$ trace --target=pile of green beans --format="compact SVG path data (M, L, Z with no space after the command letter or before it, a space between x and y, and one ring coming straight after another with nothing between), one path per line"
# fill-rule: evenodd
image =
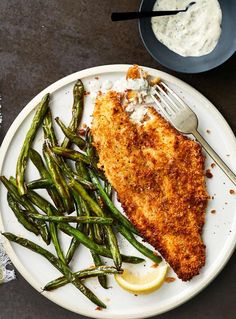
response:
M17 161L15 176L8 179L4 176L0 177L1 181L7 189L7 201L16 218L27 230L42 238L48 246L50 244L54 245L55 254L26 239L8 232L2 234L8 239L43 256L62 273L62 277L52 280L43 289L47 291L51 291L69 283L73 284L77 288L89 299L99 307L107 308L105 304L89 289L85 285L85 278L96 277L103 288L108 289L108 280L107 275L122 274L122 262L137 264L143 262L143 258L125 255L120 252L117 236L118 232L146 257L157 263L161 263L161 257L141 243L134 235L140 235L132 224L114 205L112 199L112 187L102 171L98 169L98 157L92 142L92 138L89 128L84 136L79 136L78 131L83 113L84 97L84 87L82 81L78 80L74 85L73 94L72 118L68 127L57 117L55 121L65 136L61 144L59 144L54 128L54 123L49 105L50 99L50 94L46 94L36 108L36 112L26 136ZM94 262L94 267L74 272L70 269L70 264L74 257L75 252L81 244L89 249ZM26 181L25 172L30 159L39 173L40 178L36 180ZM40 127L43 128L44 138L42 149L42 155L31 147ZM68 251L63 251L59 238L59 231L71 236L71 241ZM50 202L38 193L36 189L45 189L52 201ZM104 266L103 257L112 259L114 266ZM77 215L70 215L75 211Z

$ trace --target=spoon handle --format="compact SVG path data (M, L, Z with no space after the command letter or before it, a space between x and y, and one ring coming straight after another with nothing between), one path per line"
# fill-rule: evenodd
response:
M174 15L180 12L184 12L186 10L172 10L170 11L155 11L137 12L113 12L111 16L111 20L114 21L119 21L137 19L142 18L159 16Z

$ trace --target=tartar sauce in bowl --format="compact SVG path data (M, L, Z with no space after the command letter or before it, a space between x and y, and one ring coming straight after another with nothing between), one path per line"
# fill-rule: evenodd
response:
M151 21L153 31L157 39L171 50L182 56L203 56L213 51L217 44L221 34L221 29L222 13L219 2L216 0L195 0L196 3L189 8L187 12L179 13L173 16L153 17ZM188 0L156 0L153 10L159 11L166 10L176 10L183 9L192 1Z

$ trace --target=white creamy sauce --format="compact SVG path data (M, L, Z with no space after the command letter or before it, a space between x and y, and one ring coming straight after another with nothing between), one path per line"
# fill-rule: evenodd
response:
M97 79L95 79L89 82L90 97L93 104L94 103L95 103L96 98L99 91L101 91L101 82Z
M144 118L148 111L147 104L152 103L152 99L150 95L150 91L151 89L147 80L143 78L133 79L128 79L122 78L124 79L120 79L114 83L114 89L118 92L124 92L128 90L132 90L136 92L136 96L135 99L129 99L129 101L126 101L127 105L125 109L126 112L129 113L130 119L134 122L140 124L143 122Z
M89 82L89 85L90 97L93 103L95 103L95 102L98 92L106 93L108 91L112 89L113 85L112 81L108 80L106 80L101 83L102 82L98 79L94 79Z
M111 89L120 93L124 93L130 90L134 90L136 93L136 98L134 99L131 98L129 101L125 100L127 105L125 109L126 112L129 113L130 119L134 122L140 124L143 122L144 118L148 111L148 104L152 103L153 101L150 94L152 89L149 84L147 80L142 78L136 79L127 79L123 77L113 83L108 80L102 82L97 79L90 81L89 84L90 95L92 103L96 103L95 102L98 92L105 93Z
M124 77L120 78L121 79L115 81L113 86L113 90L119 92L124 92L126 89L126 79L127 78Z
M213 51L217 44L220 37L221 31L222 12L218 0L195 0L196 3L189 8L187 12L179 13L173 16L153 17L152 20L152 28L157 39L171 50L182 56L200 56L205 55ZM189 0L157 0L152 10L160 11L165 10L174 10L185 9L187 5L192 1Z
M133 112L130 115L130 119L134 122L139 124L143 122L144 118L148 111L148 109L144 106L146 105L142 105L138 104L140 105L136 105L136 107L135 107Z
M124 92L127 90L144 91L148 89L149 87L148 81L147 80L143 78L133 79L127 79L124 77L114 82L113 89L118 92Z
M104 92L108 90L111 90L113 86L113 85L112 81L108 80L106 80L102 83L101 90L103 92Z
M128 89L138 91L143 91L148 89L149 85L147 80L142 78L137 78L139 79L127 79L126 82L126 89Z
M101 87L101 81L100 83L99 79L95 79L89 82L89 88L91 93L100 91Z

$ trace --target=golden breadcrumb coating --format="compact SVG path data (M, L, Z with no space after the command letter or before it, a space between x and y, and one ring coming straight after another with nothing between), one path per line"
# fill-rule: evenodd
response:
M180 278L185 281L189 280L196 275L205 263L205 246L201 237L202 228L204 224L208 195L205 188L204 171L204 158L199 144L189 139L178 132L153 108L149 108L147 120L142 124L138 124L131 121L128 114L122 106L122 95L115 92L109 92L105 95L98 95L93 115L92 132L94 143L99 155L99 165L104 171L109 181L117 192L119 200L125 212L143 237L158 250ZM128 71L132 76L137 72L136 68L134 72Z

